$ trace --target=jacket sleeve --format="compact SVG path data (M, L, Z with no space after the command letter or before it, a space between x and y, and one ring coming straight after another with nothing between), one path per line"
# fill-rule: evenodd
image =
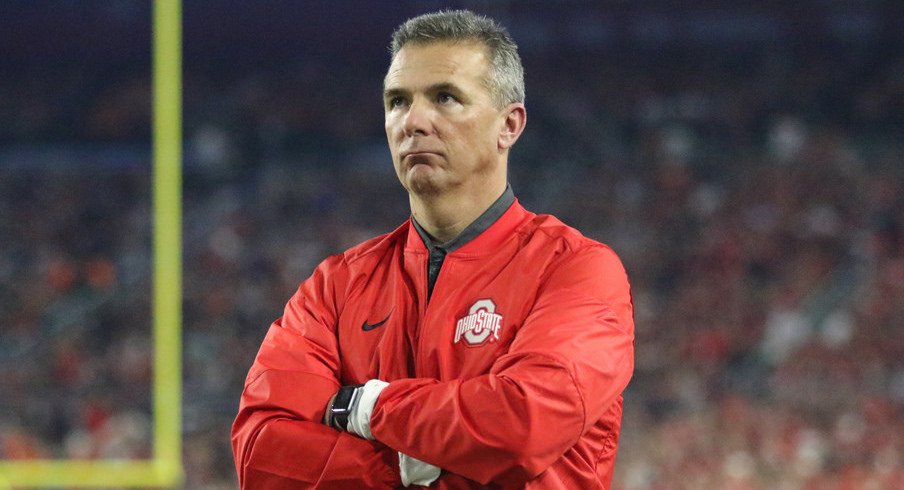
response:
M483 484L493 481L515 482L532 480L559 459L619 399L633 372L633 308L627 277L619 259L607 246L594 245L577 251L554 270L540 288L534 307L520 328L508 352L497 359L489 373L475 378L441 382L430 379L406 379L391 382L377 400L370 427L376 439L402 452Z
M237 416L232 429L232 445L241 489L362 488L392 488L400 482L397 453L378 442L364 440L323 425L321 421L328 401L339 388L340 363L335 331L338 315L335 280L342 272L334 269L339 258L333 256L322 264L288 302L283 316L270 327L247 377Z

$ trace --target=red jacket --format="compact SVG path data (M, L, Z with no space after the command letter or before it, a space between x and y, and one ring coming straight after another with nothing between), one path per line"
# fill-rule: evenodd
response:
M615 252L549 216L529 213L516 201L495 223L471 241L447 255L428 303L427 298L427 249L410 220L396 230L324 260L288 302L283 316L271 326L249 373L231 438L242 489L355 488L392 488L400 485L396 450L444 469L434 488L608 489L610 485L621 421L622 395L633 370L633 308L626 274ZM390 382L378 399L370 424L376 442L336 431L320 423L329 399L341 385L363 383L373 378Z

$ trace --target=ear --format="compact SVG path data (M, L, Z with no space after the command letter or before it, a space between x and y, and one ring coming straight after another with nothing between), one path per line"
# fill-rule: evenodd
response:
M513 146L520 136L524 129L526 124L526 112L524 104L520 102L509 104L503 113L504 117L503 123L498 137L497 144L498 151L501 153L508 150Z

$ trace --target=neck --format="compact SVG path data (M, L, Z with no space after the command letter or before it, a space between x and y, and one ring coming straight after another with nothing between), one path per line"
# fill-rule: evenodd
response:
M506 184L504 180L501 185L495 185L487 190L461 195L438 194L425 196L421 195L410 194L409 198L412 214L420 226L436 240L442 244L455 238L469 225L479 217L502 195L506 188Z

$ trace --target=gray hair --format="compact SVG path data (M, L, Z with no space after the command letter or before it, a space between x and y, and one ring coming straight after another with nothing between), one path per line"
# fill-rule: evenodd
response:
M448 10L421 15L408 20L398 27L393 34L390 48L393 59L406 44L425 44L444 41L455 42L478 42L487 48L490 60L490 69L486 80L486 84L495 105L499 108L515 102L525 102L525 91L523 67L517 51L517 46L505 28L490 18L476 14L468 10Z

